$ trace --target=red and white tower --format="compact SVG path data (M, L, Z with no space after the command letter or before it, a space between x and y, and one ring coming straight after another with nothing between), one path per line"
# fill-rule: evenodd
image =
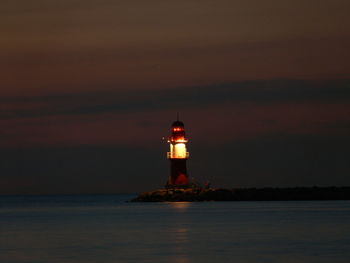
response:
M173 187L184 187L189 186L189 178L187 172L186 162L189 157L189 152L187 152L186 145L188 141L185 134L184 124L178 119L171 125L171 135L168 139L168 143L170 144L170 150L167 154L168 159L170 160L171 166L170 176L168 181L166 187L170 188Z

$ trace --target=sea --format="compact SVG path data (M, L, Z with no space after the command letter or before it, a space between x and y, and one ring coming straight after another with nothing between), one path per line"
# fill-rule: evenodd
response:
M136 194L117 194L113 195L53 195L31 196L0 196L0 263L117 263L121 262L178 263L254 262L303 263L323 263L350 262L350 201L268 201L210 202L138 203L129 202Z

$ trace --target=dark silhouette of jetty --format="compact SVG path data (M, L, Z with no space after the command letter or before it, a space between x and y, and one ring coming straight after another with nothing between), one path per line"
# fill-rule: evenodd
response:
M200 188L189 188L167 189L161 189L149 192L142 193L131 201L136 202L179 202L184 201L188 202L211 201L280 201L303 200L350 200L350 187L296 187L294 188L250 188L228 189L224 189L220 188L216 189L212 188L208 189Z

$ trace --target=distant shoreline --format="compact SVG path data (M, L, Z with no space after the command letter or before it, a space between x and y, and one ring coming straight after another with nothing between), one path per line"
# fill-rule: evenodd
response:
M204 189L200 188L187 188L165 189L160 189L153 191L141 193L131 201L134 202L179 202L183 201L188 202L215 201L279 201L312 200L350 200L350 187L294 187L292 188L235 188L231 189L217 188Z

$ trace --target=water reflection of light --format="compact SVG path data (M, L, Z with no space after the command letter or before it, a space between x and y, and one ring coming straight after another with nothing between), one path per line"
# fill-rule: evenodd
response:
M174 209L178 214L176 223L170 231L172 240L174 245L175 254L170 260L171 263L190 263L192 262L189 257L189 253L188 249L189 245L189 234L190 230L186 223L187 214L185 213L192 204L191 202L169 202L170 207Z
M177 263L189 263L191 262L189 258L187 256L183 255L184 256L179 256L173 259L175 260L172 262Z
M174 234L174 242L177 244L183 244L188 242L188 228L184 227L177 227L173 230Z
M183 212L187 210L187 208L191 206L191 202L170 202L170 204L169 202L170 206L178 210L179 211Z
M188 228L186 227L177 227L179 228L175 228L174 232L177 233L184 233L188 232Z
M172 231L173 235L174 248L176 253L172 261L172 262L177 263L187 263L191 262L188 255L189 251L188 252L189 239L188 234L189 230L188 228L184 226L176 225L173 229Z

